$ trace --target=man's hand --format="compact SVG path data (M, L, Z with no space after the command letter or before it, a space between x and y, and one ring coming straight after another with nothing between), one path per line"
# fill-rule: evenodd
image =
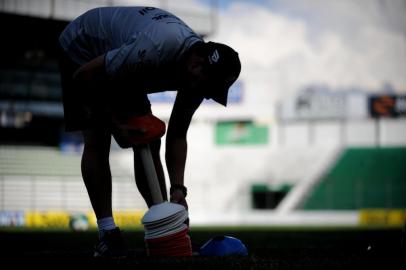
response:
M184 206L186 210L188 210L188 206L184 193L179 189L174 189L174 190L170 195L170 202L175 203L176 203L180 204Z
M188 209L188 205L186 200L187 190L183 185L175 185L170 188L170 202L179 204L184 206L187 211ZM190 221L188 217L184 223L189 227L189 226Z

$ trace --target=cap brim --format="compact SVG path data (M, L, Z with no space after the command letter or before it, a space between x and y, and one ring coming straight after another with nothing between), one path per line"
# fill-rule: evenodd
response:
M228 94L228 88L224 89L219 89L215 91L215 95L212 95L211 98L212 99L218 103L226 107L227 106Z

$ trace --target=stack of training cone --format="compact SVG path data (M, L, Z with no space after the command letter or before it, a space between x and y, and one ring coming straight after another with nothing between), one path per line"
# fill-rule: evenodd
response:
M153 256L192 256L192 247L190 238L188 234L188 226L184 223L188 218L188 212L182 205L168 202L163 200L149 145L141 145L139 147L148 182L154 205L148 210L142 219L145 231L145 241L148 255Z

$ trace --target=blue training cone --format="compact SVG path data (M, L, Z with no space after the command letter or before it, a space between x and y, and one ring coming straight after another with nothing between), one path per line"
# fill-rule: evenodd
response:
M242 241L236 238L229 236L218 236L211 239L207 242L201 247L199 252L201 256L234 256L232 255L246 256L248 255L248 251L246 247L242 242Z

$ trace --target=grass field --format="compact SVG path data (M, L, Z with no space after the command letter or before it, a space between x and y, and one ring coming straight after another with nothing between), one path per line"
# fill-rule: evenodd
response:
M190 236L196 249L212 237L219 235L228 235L236 237L243 241L249 250L249 256L243 257L202 257L197 255L190 258L153 258L146 256L143 239L143 230L137 230L125 231L124 234L131 250L129 258L118 260L104 260L92 258L92 248L97 239L97 231L79 232L57 231L42 231L0 230L0 251L2 264L17 266L23 266L58 269L67 267L81 269L93 268L132 269L278 269L404 269L406 256L405 250L401 248L402 230L398 228L386 229L368 228L268 228L212 227L214 228L191 228Z

